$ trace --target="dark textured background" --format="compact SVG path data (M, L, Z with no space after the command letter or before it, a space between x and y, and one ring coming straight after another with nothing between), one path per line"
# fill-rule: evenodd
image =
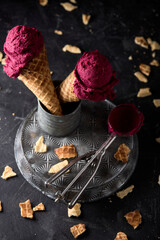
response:
M59 0L50 0L47 6L42 8L36 0L20 1L0 0L0 51L3 51L3 46L8 31L16 25L23 24L37 28L44 36L50 67L53 72L53 80L63 80L73 69L80 55L65 53L60 49L66 44L78 45L83 51L89 51L97 49L110 60L120 82L115 88L117 96L113 103L131 102L136 104L143 112L145 116L144 126L138 134L139 140L139 160L135 172L125 187L134 184L135 188L132 193L122 200L115 196L111 196L112 203L107 197L99 201L82 205L82 215L78 218L68 218L66 205L55 203L27 183L20 173L15 162L13 147L16 132L20 124L27 115L36 105L36 98L19 80L9 78L3 71L2 65L0 68L0 175L7 164L17 172L18 176L7 181L0 179L0 199L3 204L3 210L0 214L0 240L58 240L73 239L68 228L80 222L86 224L87 232L78 239L99 240L111 240L115 238L117 232L124 231L128 236L129 240L152 240L160 238L160 187L157 183L160 172L160 145L155 141L155 137L160 137L160 108L156 109L152 102L153 98L160 98L160 68L152 67L152 71L147 84L139 82L133 74L140 63L149 63L152 59L151 52L134 44L134 36L150 37L160 42L160 17L159 0L146 1L84 0L77 0L79 8L70 13L63 9ZM34 220L23 219L20 215L19 202L23 202L29 198L34 206L42 201L46 207L46 212L36 213ZM124 214L139 208L142 215L142 224L135 230L125 221ZM152 96L140 99L136 97L139 87L151 87ZM92 18L88 26L83 25L81 19L82 13L92 14ZM53 33L55 28L63 31L62 37ZM160 60L160 52L156 50L156 59ZM133 55L133 61L128 60L129 55Z

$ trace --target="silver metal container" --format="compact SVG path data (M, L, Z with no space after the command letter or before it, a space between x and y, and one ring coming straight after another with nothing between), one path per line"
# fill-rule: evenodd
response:
M38 120L39 124L43 131L44 131L47 133L56 137L63 137L68 135L72 133L78 126L80 122L81 112L81 101L74 103L70 103L66 106L64 106L64 111L66 107L67 108L69 109L71 107L73 108L71 112L63 115L62 116L54 115L48 112L47 110L39 100L38 101L38 110L37 112L38 116Z

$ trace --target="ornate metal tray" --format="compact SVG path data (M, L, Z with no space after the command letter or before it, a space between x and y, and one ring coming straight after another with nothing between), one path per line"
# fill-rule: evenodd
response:
M16 162L24 178L33 186L49 197L55 199L55 192L45 186L45 181L52 175L47 172L51 166L59 162L58 158L54 152L54 148L57 148L65 144L74 144L77 150L79 156L89 151L98 149L107 138L108 137L107 118L110 111L114 106L110 101L104 101L95 103L88 101L82 101L82 108L80 126L71 135L61 138L55 137L47 134L41 130L37 120L37 108L32 111L26 118L19 128L16 135L14 149ZM101 164L98 171L93 179L81 196L79 200L80 202L93 201L109 196L115 192L125 184L133 172L135 168L138 156L138 144L137 135L126 137L117 137L115 141L111 144L102 160ZM54 187L55 191L60 190L62 191L75 176L85 164L85 160L80 160L71 170L70 172L65 174L55 181L52 185ZM66 196L66 201L70 201L74 195L84 184L93 172L96 164L92 164L81 177L75 185L69 191ZM131 150L128 163L124 164L114 159L114 154L121 143L128 145ZM48 148L47 153L35 153L33 149L38 138L43 135Z

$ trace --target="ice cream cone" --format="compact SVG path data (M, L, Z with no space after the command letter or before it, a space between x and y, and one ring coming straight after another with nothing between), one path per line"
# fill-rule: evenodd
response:
M38 56L33 58L22 70L18 77L19 80L23 81L23 82L36 96L40 101L50 112L51 113L57 115L62 115L62 111L59 100L58 101L56 90L54 86L52 81L47 57L45 45L44 45L41 51Z
M74 79L75 81L74 71L72 71L67 77L56 89L58 97L60 101L61 102L65 103L66 102L76 102L80 100L76 95L73 90L74 88Z

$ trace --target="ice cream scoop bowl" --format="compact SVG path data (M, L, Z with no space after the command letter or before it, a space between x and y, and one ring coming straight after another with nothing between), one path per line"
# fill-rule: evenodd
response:
M79 178L84 172L92 163L92 162L96 160L96 166L95 170L88 180L80 190L72 199L69 204L69 208L72 208L78 200L83 192L91 181L95 175L101 163L102 159L108 148L116 138L118 136L127 136L132 135L138 132L143 124L144 117L142 113L137 109L135 105L126 103L128 104L123 104L119 105L113 109L111 111L108 117L107 123L108 123L109 132L111 133L110 135L97 151L88 152L82 156L79 157L74 159L65 167L56 174L46 181L46 185L47 187L51 187L51 183L54 181L64 173L70 169L73 165L81 159L86 159L87 161L86 165L79 172L75 177L67 186L63 191L64 192L57 191L55 194L57 197L55 201L57 201L61 199L65 200L65 195L67 192Z

